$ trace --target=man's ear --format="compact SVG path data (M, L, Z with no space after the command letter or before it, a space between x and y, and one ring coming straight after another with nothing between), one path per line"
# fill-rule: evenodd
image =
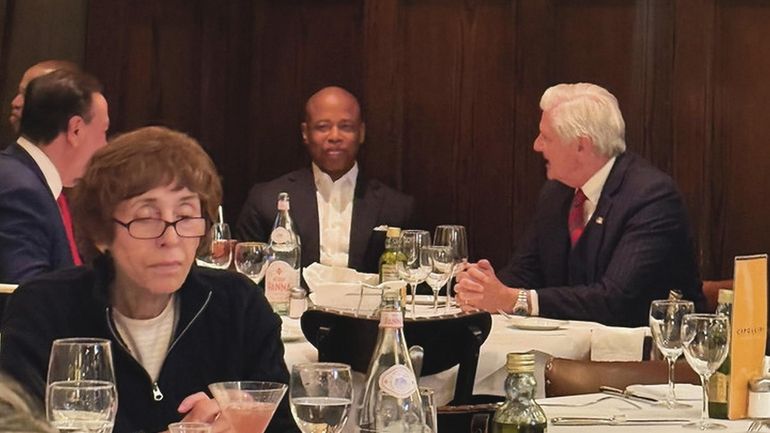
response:
M577 148L579 152L587 151L592 152L593 152L594 148L593 144L593 140L589 137L584 136L580 136L577 140L578 141Z
M308 129L307 124L306 122L302 122L301 125L301 133L303 141L303 143L307 144L308 142Z
M79 135L81 129L85 123L84 119L80 116L76 115L70 118L68 122L67 135L68 142L75 146L79 145Z
M365 138L366 126L364 122L361 123L360 131L360 135L359 144L363 144L365 140Z

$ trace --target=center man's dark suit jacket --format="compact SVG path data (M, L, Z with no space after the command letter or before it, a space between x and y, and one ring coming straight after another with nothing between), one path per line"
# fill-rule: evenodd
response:
M312 171L309 167L294 171L269 182L255 185L251 190L237 222L236 237L241 240L253 240L267 242L276 216L277 195L282 191L290 194L291 215L297 227L302 245L302 267L319 261L320 254L319 239L319 220L316 196L316 187ZM363 272L377 273L378 269L378 260L384 249L384 233L372 231L379 225L385 225L409 228L412 223L414 203L413 198L395 190L374 179L367 179L363 173L359 170L354 196L351 226L348 267Z
M686 299L694 300L699 311L705 306L687 214L681 197L673 180L638 156L628 152L618 156L604 187L597 207L575 247L570 247L567 218L575 190L557 181L548 181L541 190L533 222L508 265L497 276L508 286L538 290L540 316L557 318L594 321L610 325L637 326L647 325L650 302L655 299L666 299L671 288L681 290Z
M0 283L18 283L40 273L74 265L71 253L58 206L47 184L43 173L29 154L15 142L0 153Z

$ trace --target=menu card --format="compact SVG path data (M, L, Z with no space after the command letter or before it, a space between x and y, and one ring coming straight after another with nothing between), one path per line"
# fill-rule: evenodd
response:
M747 417L748 385L751 378L761 375L765 349L767 330L767 254L740 256L735 257L734 286L734 293L730 347L731 365L728 392L728 419L738 419Z

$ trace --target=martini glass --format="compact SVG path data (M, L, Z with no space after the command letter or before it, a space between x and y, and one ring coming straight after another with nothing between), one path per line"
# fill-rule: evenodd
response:
M234 381L230 382L221 382L210 384L209 389L220 407L221 412L235 433L264 433L279 403L283 397L288 387L284 384L271 382L247 381Z

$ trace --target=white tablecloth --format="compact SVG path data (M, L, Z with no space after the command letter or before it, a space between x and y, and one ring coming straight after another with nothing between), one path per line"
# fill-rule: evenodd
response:
M660 408L644 403L635 403L642 408L633 407L624 400L615 398L603 400L595 404L583 407L549 406L553 404L572 405L595 401L606 395L602 394L590 394L543 399L538 400L549 418L548 433L575 433L587 431L594 433L610 432L637 433L668 432L681 433L694 430L684 429L679 425L666 425L574 426L566 426L554 425L549 421L554 417L563 416L577 416L608 417L614 415L625 415L626 419L635 418L679 418L696 420L700 417L701 403L701 386L678 384L677 389L678 398L691 405L691 408L670 410L665 408ZM730 421L726 420L712 420L729 426L726 430L717 430L723 432L745 432L751 421L747 420ZM635 389L642 389L648 394L653 394L661 397L665 395L665 385L658 385L642 386L636 385Z
M589 359L591 350L591 341L592 329L601 328L606 331L613 329L597 323L571 321L559 329L551 331L532 331L513 328L505 318L495 314L492 318L492 328L489 336L481 348L474 389L474 394L504 395L503 386L506 375L504 368L507 352L537 350L536 376L538 381L538 397L544 397L544 366L546 359L550 356L572 359ZM317 351L302 335L299 320L283 317L285 345L285 360L289 369L296 363L317 361ZM444 372L421 378L420 385L434 388L437 404L445 404L453 398L457 367Z

